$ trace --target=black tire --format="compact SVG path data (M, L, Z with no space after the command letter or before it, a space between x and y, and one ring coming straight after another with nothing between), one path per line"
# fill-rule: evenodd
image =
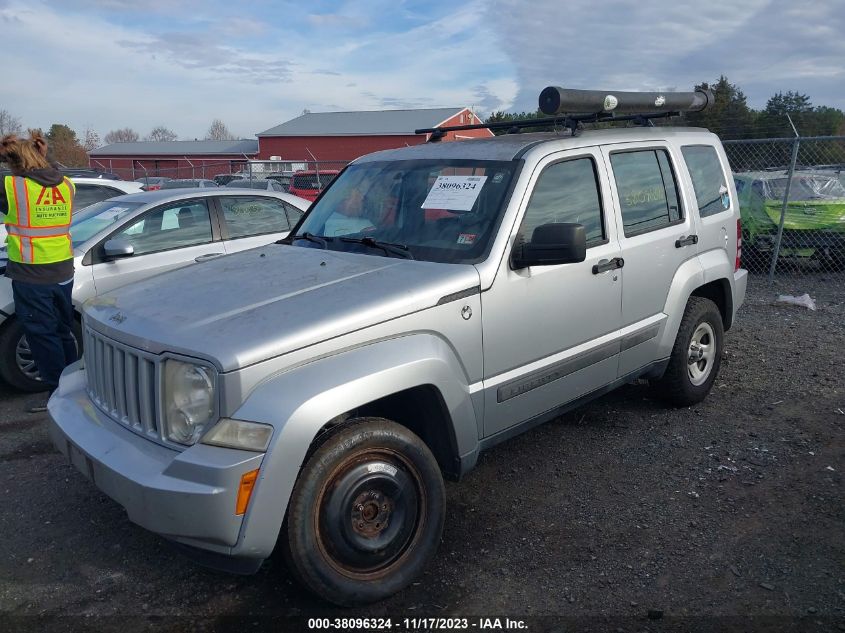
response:
M743 235L741 266L753 274L760 274L768 272L773 254L772 250L759 250L753 245L750 237Z
M822 265L825 272L842 272L845 268L845 251L839 250L831 250L822 256Z
M29 354L22 326L17 318L12 317L4 326L0 334L0 377L10 386L21 391L30 392L37 392L46 391L48 387L38 377L38 372ZM81 328L79 321L74 318L73 333L79 350L82 339Z
M708 395L717 376L720 367L723 348L724 332L721 314L714 302L706 298L693 296L688 301L672 351L669 364L662 378L652 384L659 396L677 406L689 406L700 402ZM693 362L693 355L698 355L699 360Z
M288 566L298 580L315 594L336 605L351 606L375 602L398 592L416 579L437 550L443 527L445 512L444 484L437 462L428 448L414 433L398 424L382 418L359 418L344 424L332 433L307 460L292 492L285 526L280 536Z

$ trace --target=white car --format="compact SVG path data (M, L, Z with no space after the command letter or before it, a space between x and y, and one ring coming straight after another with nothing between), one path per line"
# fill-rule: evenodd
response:
M74 207L78 211L94 203L120 195L142 192L142 184L134 181L112 180L82 177L71 177L76 189L74 201Z
M71 229L74 252L75 276L72 302L77 310L85 300L138 280L193 263L267 244L285 237L311 203L287 193L223 188L189 190L160 190L120 196L95 203L73 215ZM21 326L15 317L11 280L0 276L0 377L11 386L28 392L44 389ZM0 254L0 275L5 269L5 248ZM76 338L81 341L77 321Z

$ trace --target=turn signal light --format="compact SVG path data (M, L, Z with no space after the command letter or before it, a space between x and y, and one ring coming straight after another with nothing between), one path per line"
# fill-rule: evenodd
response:
M236 509L236 515L243 515L246 510L260 470L257 469L246 473L241 478L237 496Z

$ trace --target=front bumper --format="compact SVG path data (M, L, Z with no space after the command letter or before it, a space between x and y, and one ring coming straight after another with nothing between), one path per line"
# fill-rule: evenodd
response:
M264 455L260 454L199 444L180 452L157 444L138 435L107 416L95 406L86 393L86 377L81 361L68 367L63 374L58 389L50 399L48 407L51 419L50 434L57 449L101 490L125 509L131 521L178 543L224 556L231 556L239 539L244 517L235 514L237 492L242 474L260 467ZM269 552L250 552L256 567Z

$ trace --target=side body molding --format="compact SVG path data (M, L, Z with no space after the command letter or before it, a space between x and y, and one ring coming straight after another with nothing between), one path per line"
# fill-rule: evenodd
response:
M274 425L275 430L247 511L238 542L232 554L250 557L268 557L275 545L293 487L312 440L327 422L339 415L385 396L423 385L431 385L438 390L451 417L451 424L458 456L477 452L480 422L473 407L467 376L449 344L441 338L429 333L418 333L376 342L302 365L277 375L257 386L232 417Z

